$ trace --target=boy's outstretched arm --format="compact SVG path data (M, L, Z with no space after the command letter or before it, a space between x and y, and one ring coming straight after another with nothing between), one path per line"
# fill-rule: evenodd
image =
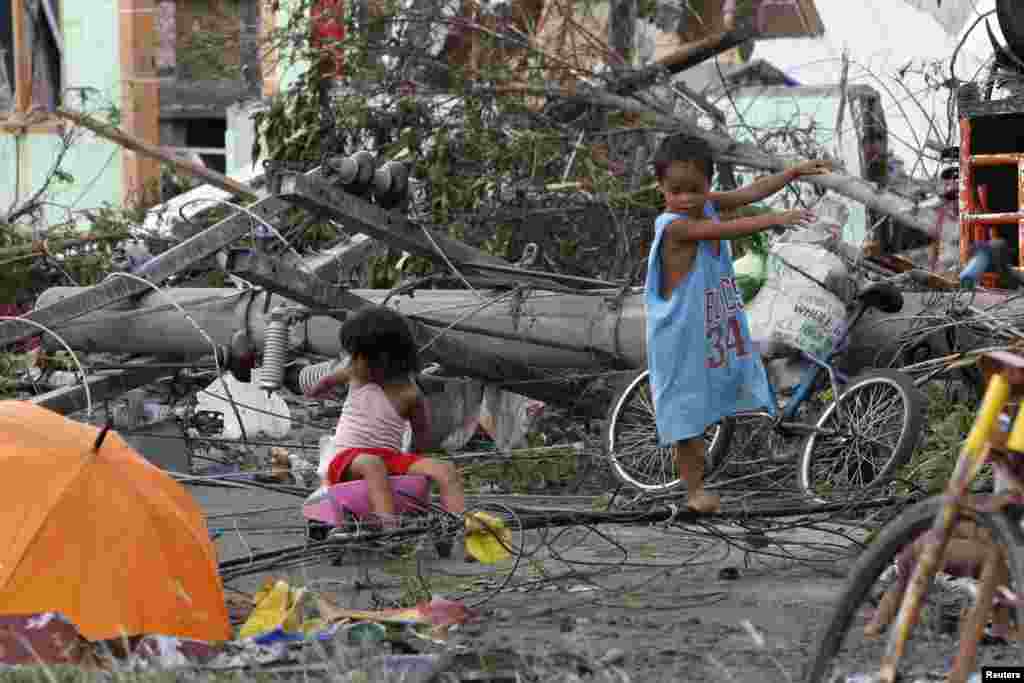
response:
M676 243L710 240L731 239L752 234L783 225L805 225L816 220L813 212L801 209L782 212L772 212L761 215L717 222L708 220L693 220L686 218L680 218L670 223L665 229L665 238Z
M778 173L763 177L745 187L735 190L723 192L714 192L710 194L710 199L716 202L721 210L733 209L755 203L771 196L781 190L789 183L803 176L825 173L832 170L831 162L823 160L811 160L797 165Z

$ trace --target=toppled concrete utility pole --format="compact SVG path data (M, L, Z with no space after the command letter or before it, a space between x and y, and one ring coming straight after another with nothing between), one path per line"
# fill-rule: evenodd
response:
M423 356L437 359L448 372L481 378L527 396L552 403L573 404L581 397L574 371L603 372L609 367L642 367L645 358L643 296L632 292L623 298L578 294L490 295L481 302L479 290L426 290L390 299L389 304L412 321ZM170 288L165 294L147 293L133 309L96 311L54 329L72 348L145 354L201 356L213 353L208 341L191 326L175 308L168 306L168 299L182 306L217 346L228 346L237 332L246 331L255 349L264 348L268 322L277 306L310 308L314 317L292 328L290 346L331 358L341 354L339 335L344 309L368 303L383 304L389 290L342 290L264 256L236 252L228 263L231 271L289 296L256 289L202 288ZM57 287L44 291L39 302L42 307L69 295L80 295L86 288ZM454 329L472 313L472 333ZM43 345L48 349L54 340L44 336ZM558 345L544 345L545 340L552 340Z
M217 253L251 232L253 228L253 220L247 213L238 212L150 260L136 275L156 285L196 263ZM52 328L60 324L91 312L153 290L134 279L114 277L94 286L80 290L73 296L54 301L49 305L38 303L36 309L23 317ZM39 327L15 321L0 322L0 348L39 335ZM289 203L277 197L269 197L249 206L247 211L270 223L290 207ZM319 173L318 168L309 173Z
M550 376L527 364L501 354L496 354L459 340L442 324L429 325L407 315L410 329L417 345L422 348L425 360L442 364L448 372L476 377L498 384L515 377L519 384L528 380L536 380L538 384L525 390L533 397L546 401L564 400L566 393L565 387L550 387ZM373 302L341 287L328 284L308 273L282 264L267 256L248 250L239 250L232 253L227 264L227 270L255 284L314 310L326 310L328 315L343 321L346 313L337 309L357 309ZM517 391L523 394L523 386L518 386Z
M252 188L217 172L190 161L176 158L157 147L114 127L100 122L86 115L66 109L57 108L56 115L87 129L132 151L173 166L182 172L200 179L207 183L250 201L258 198L256 191Z

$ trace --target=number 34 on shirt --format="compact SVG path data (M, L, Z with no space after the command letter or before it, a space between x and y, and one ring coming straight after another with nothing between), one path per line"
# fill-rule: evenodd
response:
M750 355L751 344L744 338L741 322L738 316L742 314L742 302L734 278L721 278L718 288L705 290L705 309L704 313L707 347L706 368L717 369L729 364L730 357L734 354L738 358L744 358Z

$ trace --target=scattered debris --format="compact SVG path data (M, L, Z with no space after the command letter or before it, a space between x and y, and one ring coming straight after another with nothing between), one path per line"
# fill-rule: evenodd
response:
M925 177L924 149L904 168L889 151L878 91L848 84L848 60L839 87L817 94L766 62L744 64L754 39L793 33L796 18L812 18L796 35L821 34L814 2L756 3L754 16L736 19L734 3L704 3L695 22L652 2L644 22L670 25L675 44L667 56L629 45L635 38L608 19L596 31L616 29L607 44L573 10L539 4L521 17L519 3L439 20L432 5L411 0L383 24L440 24L446 37L430 55L410 41L410 60L372 57L381 75L366 79L358 60L348 59L345 85L325 83L312 70L293 88L311 109L284 97L253 118L253 170L264 146L272 157L263 171L222 175L75 110L56 114L126 148L212 183L162 207L178 214L176 232L150 214L172 247L161 251L132 230L0 247L3 257L33 262L33 291L51 286L22 321L0 323L0 343L8 345L46 333L44 342L90 351L83 368L42 363L43 353L10 360L11 389L72 414L85 387L116 403L104 416L122 429L179 423L195 479L288 494L311 518L335 526L364 512L365 487L316 493L315 450L334 446L321 419L293 400L305 377L340 354L337 330L349 309L382 301L405 312L431 368L420 378L433 410L438 440L450 453L488 436L492 462L538 459L544 422L561 410L569 422L600 422L622 387L644 367L643 310L634 287L642 278L651 216L660 203L646 168L661 128L687 131L712 143L726 184L739 167L780 170L792 155L842 157L849 171L819 177L786 201L816 201L817 233L789 234L764 244L736 241L744 296L761 337L820 357L833 349L856 282L895 281L915 303L899 318L881 316L849 364L880 365L877 339L896 347L893 363L927 374L967 349L1020 336L1023 319L1007 303L994 267L967 304L956 272L973 255L992 252L998 236L985 222L1016 224L1017 154L969 128L958 154L937 139L930 150L965 162L961 216L944 178ZM341 572L342 536L313 540L310 525L291 524L296 544L281 550L247 542L251 528L209 530L182 487L152 472L113 432L89 452L94 431L11 411L8 463L10 548L2 622L15 634L0 652L4 663L28 664L27 643L48 663L90 664L98 641L127 628L134 648L121 656L140 668L293 666L298 652L316 642L372 650L371 668L426 680L447 663L436 654L380 654L404 636L448 649L475 612L464 601L439 599L416 567L402 582L417 585L415 607L354 609L276 578L250 598L232 595L230 612L242 629L232 642L211 537L245 546L220 564L225 581L272 570L276 560L302 567L330 557ZM466 519L466 551L494 573L459 589L532 593L551 599L607 591L580 573L562 593L542 570L538 586L495 579L505 566L542 562L513 539L513 531L667 522L664 531L693 522L747 524L756 513L734 510L706 522L654 496L616 503L616 491L600 507L559 496L555 508L512 501ZM839 101L839 113L765 129L743 85L758 85L767 107L806 96ZM961 112L1018 107L957 86L926 72L928 88L961 94ZM63 254L93 249L104 254L98 277L79 283L67 271ZM911 2L956 33L969 18L967 3ZM592 438L602 427L561 426L551 444L587 442L563 457L591 461ZM756 529L731 538L748 554L786 546L786 533ZM613 647L570 665L582 676L639 659ZM44 192L3 215L42 232ZM990 85L1016 90L1012 50L998 49ZM399 540L450 533L454 522L427 514ZM776 388L791 389L800 378L789 359L768 360ZM451 91L454 66L468 67L468 85L442 107L423 91ZM721 85L698 91L677 73L700 63ZM857 128L856 145L830 150L835 126L849 118ZM389 84L400 70L402 97L393 100L366 89ZM431 505L425 479L407 492L421 512ZM90 588L100 575L117 577L125 595ZM596 626L591 618L560 615L564 632ZM833 514L798 503L779 517ZM760 650L767 640L750 619L739 623ZM76 577L63 591L43 592L59 575ZM983 177L997 162L1009 164L1010 178ZM645 54L638 69L619 62L634 49ZM1012 262L1024 266L1024 251L1009 239ZM719 580L737 581L739 568L720 568ZM539 62L544 88L525 74ZM140 398L115 401L124 391L141 386ZM608 4L608 17L638 8ZM354 33L375 34L362 16ZM418 61L443 66L443 79ZM754 474L759 465L732 460ZM358 243L340 230L363 233Z
M282 439L288 435L292 426L290 408L280 394L267 392L254 382L242 382L229 372L209 385L197 395L197 411L219 414L223 416L223 428L219 434L211 434L231 441L263 437Z

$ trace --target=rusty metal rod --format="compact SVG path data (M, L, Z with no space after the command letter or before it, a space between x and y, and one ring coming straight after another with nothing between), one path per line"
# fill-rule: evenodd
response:
M971 164L975 167L1008 166L1011 165L1016 165L1022 160L1024 160L1024 154L1016 153L1007 153L1005 154L996 154L974 155L969 157Z
M1007 213L987 213L969 214L962 217L962 222L968 225L974 226L981 225L1015 225L1020 223L1024 218L1024 213L1018 212Z

